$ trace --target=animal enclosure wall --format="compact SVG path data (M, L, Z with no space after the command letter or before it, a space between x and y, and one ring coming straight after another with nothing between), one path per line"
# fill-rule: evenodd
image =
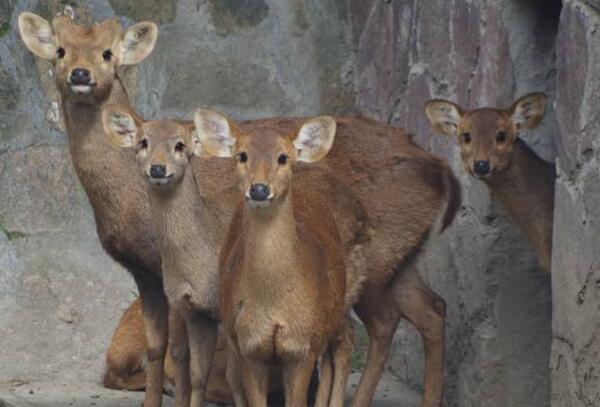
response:
M18 38L15 18L26 9L48 18L71 4L79 21L95 21L118 14L126 24L147 19L160 23L159 39L153 54L139 66L122 72L139 111L145 117L190 117L195 108L206 105L239 118L355 112L410 129L420 145L450 161L463 187L464 203L454 224L446 233L433 239L419 267L424 278L448 303L446 406L585 406L600 403L600 384L596 367L600 361L600 294L599 208L600 88L600 0L323 0L141 0L0 0L0 322L0 367L0 382L19 380L100 380L104 351L120 314L134 296L133 280L101 250L96 234L92 211L73 171L48 64L35 59ZM545 159L558 162L552 279L540 271L530 246L483 184L464 173L455 141L432 133L422 108L431 97L449 98L466 107L509 106L515 98L532 91L544 91L551 101L541 126L522 137ZM407 324L400 326L388 367L394 374L418 390L421 386L422 352L419 335Z

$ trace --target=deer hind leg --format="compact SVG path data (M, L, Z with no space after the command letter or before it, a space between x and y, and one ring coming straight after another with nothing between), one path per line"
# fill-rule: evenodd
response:
M302 360L284 367L283 370L283 376L285 396L285 407L307 407L308 391L315 365L316 360L315 356L309 356Z
M172 378L175 383L175 407L188 407L190 404L191 396L190 371L190 364L188 339L184 320L180 313L172 308L169 314L169 354L172 365L171 367L167 358L166 369L167 377L172 372Z
M425 363L423 407L437 407L441 406L443 399L444 349L445 319L445 303L443 299L429 288L422 280L415 267L410 267L397 276L393 283L394 299L399 313L415 326L421 335L425 352Z
M188 335L188 340L190 352L190 370L191 398L190 407L203 407L209 375L212 363L217 337L217 325L214 321L198 312L190 311L185 316Z
M144 407L160 407L162 403L163 382L164 370L164 362L168 339L168 305L161 283L150 279L135 278L138 288L142 305L142 311L144 319L144 328L148 346L147 358L148 362L146 380L146 391L144 401Z
M267 365L254 362L248 359L242 357L238 359L237 358L244 391L249 407L267 407L267 401L269 381L269 368Z
M370 406L390 350L393 337L400 318L395 306L391 293L387 288L379 290L366 287L364 296L355 307L356 313L366 326L369 342L366 365L355 394L352 400L352 407Z
M346 386L351 369L351 362L354 337L353 321L349 316L341 331L332 342L331 346L333 358L333 363L334 375L329 404L329 407L343 407L344 403Z
M240 369L236 355L230 345L228 343L227 351L227 355L226 376L227 384L232 394L235 407L246 407L246 400L243 387Z
M315 407L328 407L332 388L334 370L333 363L332 351L331 347L328 347L321 357L319 381L316 398Z

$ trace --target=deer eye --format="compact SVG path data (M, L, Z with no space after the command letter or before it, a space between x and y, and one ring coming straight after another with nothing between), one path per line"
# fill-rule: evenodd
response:
M278 164L283 165L285 165L286 164L288 160L288 156L285 154L280 154L278 158Z
M63 47L60 47L56 50L57 58L60 59L64 58L66 53Z
M145 139L140 140L140 142L138 144L140 149L146 149L148 147L148 143L147 139L143 138Z
M102 56L104 60L105 61L107 62L111 60L113 55L112 51L109 49L108 49L103 52Z
M470 133L466 132L461 135L463 143L467 144L471 142L471 137Z
M240 163L244 163L247 162L248 158L247 154L246 152L242 152L237 155L237 158Z
M506 137L507 135L505 131L501 131L497 133L496 138L496 142L499 144L501 144L505 142L506 141Z
M175 146L175 151L178 152L183 152L185 148L185 144L182 142L178 142Z

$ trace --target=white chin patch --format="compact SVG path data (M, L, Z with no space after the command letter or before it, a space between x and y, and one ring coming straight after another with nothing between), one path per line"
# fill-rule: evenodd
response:
M71 85L71 89L74 93L81 94L88 94L92 92L92 87L89 85Z
M171 176L163 178L158 178L148 177L148 179L151 185L156 186L163 186L167 184L168 184L171 179Z

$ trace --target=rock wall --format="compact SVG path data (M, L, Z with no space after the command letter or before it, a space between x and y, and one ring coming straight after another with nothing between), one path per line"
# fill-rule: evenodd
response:
M450 161L463 186L464 198L463 206L452 228L431 242L421 266L422 275L448 303L446 406L550 406L550 378L548 366L550 361L551 315L550 278L539 270L531 248L518 229L512 226L505 212L490 195L485 185L467 175L462 166L455 141L432 133L423 109L424 103L434 97L450 99L467 108L486 106L508 107L518 97L532 91L544 91L554 102L556 84L555 41L561 4L557 1L533 0L508 0L479 2L459 0L397 1L377 1L353 0L352 4L353 34L358 51L356 76L358 109L362 114L411 129L421 145ZM422 374L422 349L417 332L406 324L399 329L389 367L404 380L419 388ZM522 136L544 159L553 160L559 135L555 112L551 101L543 125Z
M170 0L162 1L89 0L1 0L0 5L0 364L0 381L99 380L108 341L122 311L134 296L135 288L129 275L102 251L97 238L91 209L71 165L57 107L58 96L49 73L50 63L36 60L18 38L16 20L19 13L28 10L49 18L68 5L73 6L77 20L94 21L118 14L126 25L145 19L160 22L160 35L154 53L138 67L123 72L140 113L148 117L190 117L195 107L206 106L221 109L236 118L281 115L310 115L322 112L344 112L353 109L352 50L349 9L344 1L323 1L307 4L302 0L269 1L259 0Z

